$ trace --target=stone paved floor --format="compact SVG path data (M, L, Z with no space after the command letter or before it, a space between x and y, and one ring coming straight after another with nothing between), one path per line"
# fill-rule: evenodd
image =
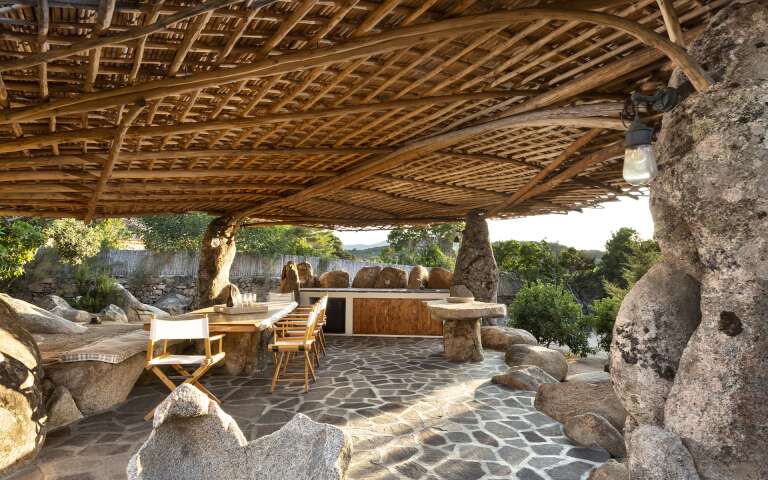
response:
M474 479L567 480L586 479L589 470L609 459L605 450L575 447L563 436L561 425L532 408L533 392L513 392L487 382L494 373L505 369L501 352L486 352L486 360L478 364L453 364L442 360L440 339L354 337L330 337L328 356L321 367L319 380L308 394L303 394L300 384L281 385L275 395L267 393L267 378L210 376L205 384L223 400L223 409L234 417L247 437L253 439L276 430L297 412L303 412L315 420L340 425L353 436L354 451L349 479L425 479L470 480ZM128 402L113 410L84 420L50 435L36 463L13 479L60 479L75 480L125 478L124 468L130 456L146 438L150 430L150 423L142 421L142 415L165 395L158 385L136 387Z

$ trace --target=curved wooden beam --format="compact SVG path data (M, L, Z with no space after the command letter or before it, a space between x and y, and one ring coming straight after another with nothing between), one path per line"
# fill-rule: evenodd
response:
M36 54L30 55L20 59L7 61L0 63L0 72L28 68L43 63L64 58L89 50L130 41L145 37L168 27L173 24L192 17L221 8L243 2L245 0L209 0L203 3L188 8L168 16L149 25L131 29L108 36L96 36L73 45L68 48L60 48ZM277 0L259 0L251 8L260 8Z
M413 141L387 154L380 155L334 177L311 186L301 191L278 200L269 201L240 212L235 215L240 220L263 208L304 202L316 196L330 193L344 188L364 179L399 166L406 162L498 129L517 127L531 127L556 125L581 128L596 128L625 129L622 123L619 119L601 118L600 115L616 115L624 105L617 103L576 106L543 110L511 116L488 122Z
M128 137L147 137L185 134L216 130L228 130L238 128L249 128L265 124L299 120L310 120L334 116L431 105L477 100L500 98L531 97L539 93L535 90L493 90L484 92L423 97L419 98L370 103L332 109L321 109L288 113L270 114L236 119L214 120L203 122L186 122L172 125L137 127L130 128L127 132ZM23 137L12 141L0 142L0 154L31 148L38 148L49 145L86 140L111 140L117 131L116 126L73 130L34 136Z
M141 97L148 100L236 81L307 69L356 59L409 47L417 43L464 34L474 31L497 28L516 23L544 19L587 22L617 29L662 52L684 72L698 91L706 91L711 85L711 81L700 65L681 48L662 36L634 22L621 17L600 12L555 8L528 8L502 11L479 15L461 17L401 28L389 32L363 37L330 47L287 54L274 59L270 58L233 68L200 73L186 77L166 79L81 95L77 97L29 107L1 112L0 123L41 118L54 112L58 114L105 108L135 102Z

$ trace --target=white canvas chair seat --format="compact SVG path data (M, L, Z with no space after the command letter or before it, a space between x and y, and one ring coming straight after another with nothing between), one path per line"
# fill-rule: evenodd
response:
M223 352L214 355L209 359L204 355L183 355L169 354L165 356L157 357L150 360L148 364L155 365L171 365L175 364L186 365L202 365L210 362L215 364L222 360L225 356Z
M214 366L225 358L225 354L222 349L223 334L209 336L208 318L204 315L199 317L179 319L162 319L152 318L150 325L150 337L147 352L147 360L145 368L152 371L172 392L177 387L163 371L160 367L169 366L186 379L181 383L194 385L213 400L220 404L220 400L200 383L200 378ZM196 340L204 340L205 355L186 355L172 354L167 351L168 341L181 339ZM154 356L155 342L163 342L162 354ZM211 350L211 342L218 339L218 352L214 355ZM187 371L182 365L199 365L193 372ZM149 420L153 416L154 408L145 416L145 420Z

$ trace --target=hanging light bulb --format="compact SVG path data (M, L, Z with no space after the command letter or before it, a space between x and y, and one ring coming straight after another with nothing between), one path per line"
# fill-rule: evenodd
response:
M653 129L643 123L638 114L636 114L634 119L626 133L625 140L625 151L623 171L623 178L630 184L634 186L643 186L648 185L658 172L655 156L652 143Z
M640 118L638 105L642 103L660 113L671 111L678 104L678 92L673 88L662 88L649 96L634 92L628 100L621 118L634 118L625 135L625 153L623 171L623 177L626 182L634 186L643 186L648 185L658 173L658 169L652 144L653 138L653 129L644 123Z

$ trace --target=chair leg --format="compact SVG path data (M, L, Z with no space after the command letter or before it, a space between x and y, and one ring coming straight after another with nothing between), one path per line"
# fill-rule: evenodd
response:
M320 363L319 349L315 348L314 350L313 348L314 360L316 365L319 369Z
M278 381L283 360L286 354L285 353L281 353L275 367L275 370L273 376L270 392L274 392Z
M212 399L216 401L217 403L221 403L219 399L197 380L196 381L188 382L185 381L184 383L191 383ZM186 378L190 378L194 376L194 373L189 372L180 365L172 365L173 368L183 376Z
M154 365L151 370L171 392L176 388L176 386L164 373L161 369ZM144 417L144 421L149 421L153 416L156 407L155 405Z
M310 367L311 361L307 352L305 352L304 367L304 377L305 393L309 391L308 373Z
M305 357L309 362L309 366L310 372L314 381L316 382L317 380L316 372L313 363L313 361L311 360L308 352L305 352Z

